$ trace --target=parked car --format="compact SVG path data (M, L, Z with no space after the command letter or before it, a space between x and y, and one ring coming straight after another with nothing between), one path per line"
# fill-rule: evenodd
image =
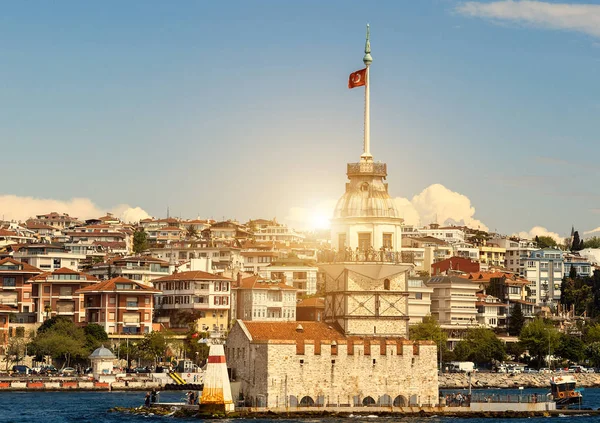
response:
M537 369L529 368L531 367L526 367L523 369L523 373L538 373L538 370Z
M14 365L12 369L13 373L13 374L20 375L27 375L32 374L32 369L29 367L25 365Z
M151 369L148 367L136 367L133 372L136 373L151 373Z
M588 369L583 366L577 365L573 365L575 366L570 366L567 371L569 372L567 373L587 373L588 371Z
M51 365L45 365L40 368L38 372L41 375L49 375L56 374L59 372L58 371L55 366Z
M551 370L548 368L540 368L539 371L539 373L551 373Z
M71 367L66 367L60 370L60 374L64 376L71 376L76 374L77 373L76 369L75 369Z

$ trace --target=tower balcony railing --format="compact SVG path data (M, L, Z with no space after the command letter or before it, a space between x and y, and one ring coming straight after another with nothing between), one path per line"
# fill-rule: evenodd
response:
M387 177L387 166L385 163L367 162L360 162L358 163L347 163L347 175L349 176L365 174Z
M346 263L350 262L365 263L414 263L415 257L412 252L399 252L387 250L347 251L321 251L318 255L318 263Z

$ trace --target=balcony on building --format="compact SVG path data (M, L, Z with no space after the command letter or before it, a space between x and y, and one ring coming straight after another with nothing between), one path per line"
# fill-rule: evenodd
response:
M319 252L318 257L319 263L390 263L394 264L403 263L413 263L416 257L411 251L403 252L393 252L395 251L385 250L349 251L342 251L338 252L330 251L325 251Z

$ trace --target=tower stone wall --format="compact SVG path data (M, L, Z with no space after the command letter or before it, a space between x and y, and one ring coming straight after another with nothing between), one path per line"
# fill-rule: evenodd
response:
M433 405L438 403L438 384L436 363L437 347L429 341L413 342L397 338L393 339L351 337L335 340L306 340L302 341L280 340L253 342L238 321L229 335L226 351L228 364L234 371L236 380L241 382L241 390L247 405L294 408L303 405L358 406L377 404L384 406Z

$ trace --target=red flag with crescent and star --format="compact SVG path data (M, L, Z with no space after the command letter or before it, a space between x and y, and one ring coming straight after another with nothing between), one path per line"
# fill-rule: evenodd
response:
M366 83L366 68L362 69L354 72L350 74L348 82L348 88L351 89L357 87L364 86Z

